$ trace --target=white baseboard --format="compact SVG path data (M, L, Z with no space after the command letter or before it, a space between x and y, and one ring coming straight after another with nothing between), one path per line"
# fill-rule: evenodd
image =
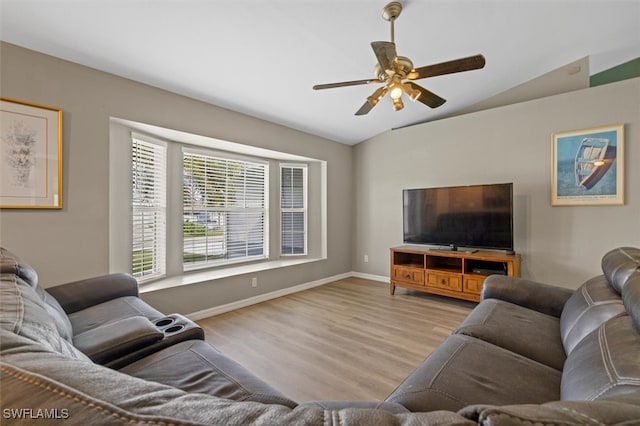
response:
M353 272L352 271L351 276L364 279L383 282L388 284L390 282L390 278L387 276L382 276L378 275L368 274L357 272Z
M194 321L228 312L280 297L309 289L330 283L338 280L356 276L353 272L346 273L310 282L263 294L237 301L199 311L187 315L185 316Z

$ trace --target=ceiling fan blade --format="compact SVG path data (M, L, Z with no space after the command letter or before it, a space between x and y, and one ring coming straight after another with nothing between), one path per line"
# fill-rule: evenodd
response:
M382 86L375 91L371 96L369 96L365 102L361 107L354 115L364 115L371 111L377 104L382 97L384 97L389 90L388 86Z
M394 71L394 61L397 56L395 43L391 42L383 41L375 41L371 43L372 47L379 64L384 71Z
M434 93L430 91L415 83L408 81L403 84L409 85L412 89L420 92L419 96L416 100L431 108L436 108L440 106L447 101Z
M483 55L476 55L473 56L426 66L414 69L408 77L413 80L418 79L472 70L484 68L485 64L485 59Z
M362 79L364 80L359 80L340 82L335 83L323 84L314 85L313 88L315 90L319 90L333 88L351 86L357 85L361 85L373 83L380 83L380 80L376 79Z

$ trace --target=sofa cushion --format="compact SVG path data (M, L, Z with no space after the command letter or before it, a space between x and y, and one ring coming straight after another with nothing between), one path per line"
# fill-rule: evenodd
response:
M487 299L478 304L454 332L478 338L544 364L561 371L566 357L560 336L559 318L504 301L496 299Z
M563 400L592 400L634 392L640 394L640 336L631 319L627 314L609 320L582 340L568 356L562 376L561 396Z
M127 296L114 299L71 313L68 316L73 328L74 334L79 334L108 322L136 316L143 316L153 321L164 317L165 315L158 311L136 296Z
M37 343L57 353L84 361L90 361L87 357L73 346L70 341L62 337L47 310L45 304L32 287L19 276L12 273L1 273L0 280L0 327L4 330L25 338L30 341Z
M560 395L560 386L561 372L557 370L487 342L469 336L457 334L449 337L384 400L399 403L411 411L458 410L470 404L503 404L540 403L558 399Z
M137 377L168 385L193 393L202 393L218 397L239 401L255 401L267 404L279 404L294 408L297 404L254 375L241 365L224 355L208 344L199 340L182 342L162 350L126 366L118 371Z
M622 247L610 251L603 256L601 263L602 269L608 280L618 293L621 293L623 288L631 277L640 275L640 248Z
M574 292L565 305L560 320L560 332L566 353L569 354L582 339L609 319L625 313L625 309L621 297L611 286L604 275L590 279Z

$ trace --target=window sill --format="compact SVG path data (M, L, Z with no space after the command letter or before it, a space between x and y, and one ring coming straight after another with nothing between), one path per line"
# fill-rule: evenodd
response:
M294 259L283 259L225 268L210 270L202 270L190 272L186 272L182 275L164 278L147 283L141 283L139 287L139 292L144 293L182 286L201 283L239 275L255 273L267 270L282 268L324 260L327 258L319 257L314 258Z

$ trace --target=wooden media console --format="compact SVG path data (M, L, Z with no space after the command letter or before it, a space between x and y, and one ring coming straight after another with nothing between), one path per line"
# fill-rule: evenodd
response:
M520 277L520 255L486 251L465 252L461 251L450 251L421 248L413 246L402 246L390 248L390 294L393 295L396 287L400 287L472 301L479 301L484 280L488 275L499 274L516 277Z

